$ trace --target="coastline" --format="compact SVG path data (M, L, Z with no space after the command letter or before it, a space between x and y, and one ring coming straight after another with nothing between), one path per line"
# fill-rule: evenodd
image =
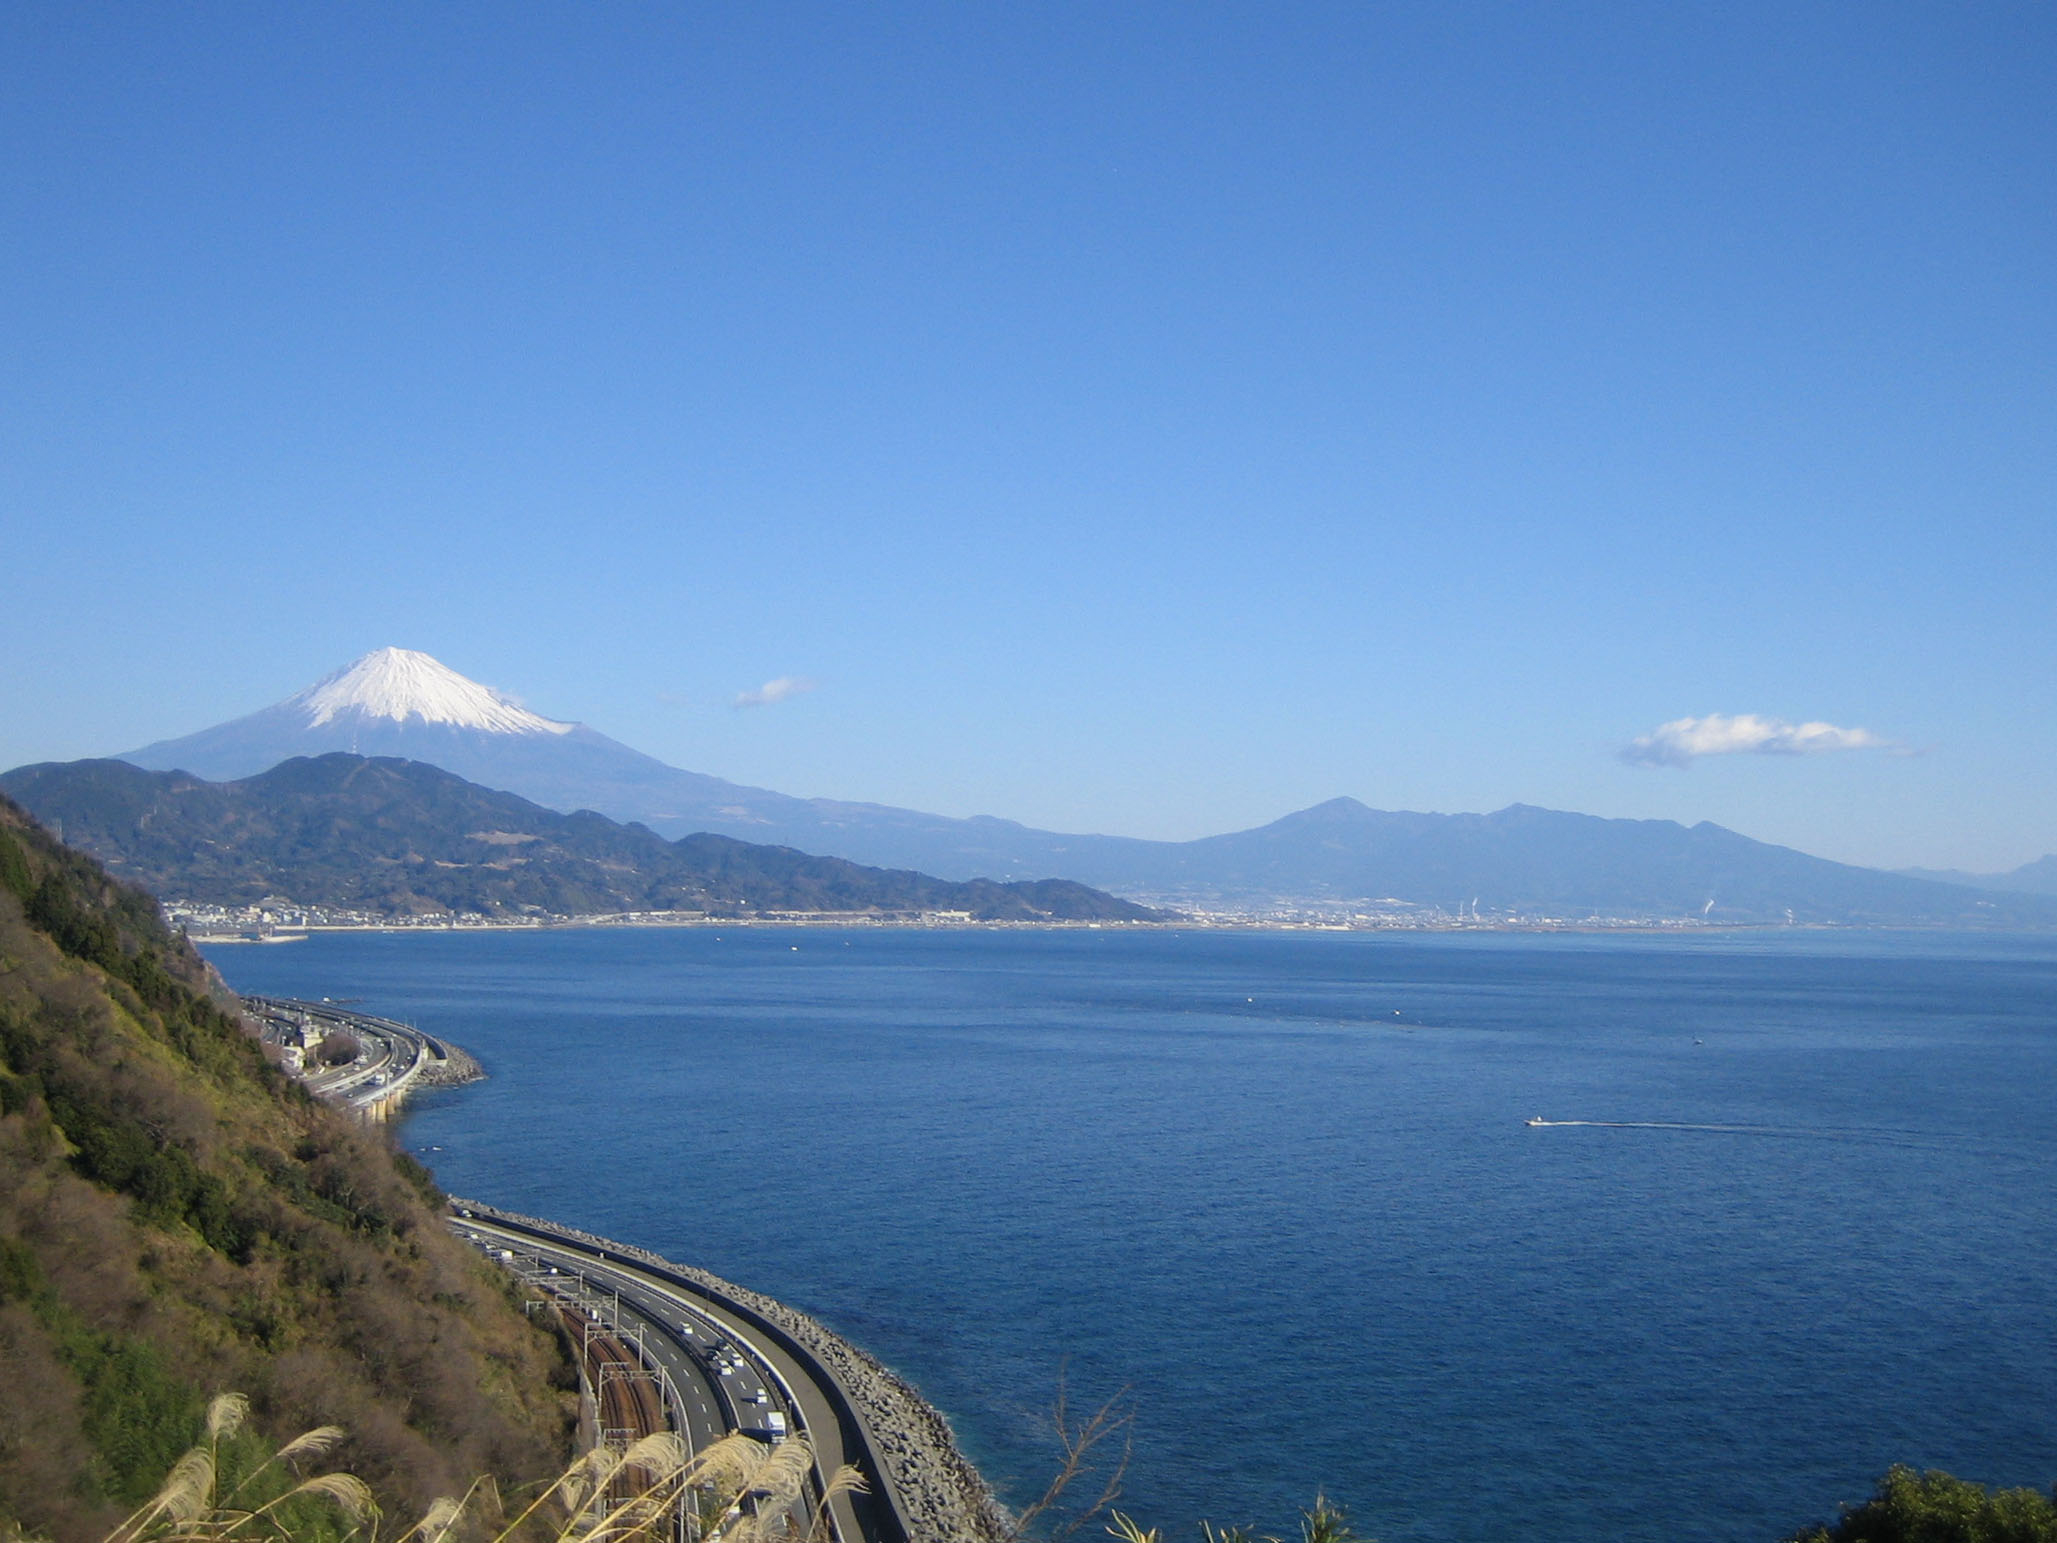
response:
M1713 921L1680 918L1488 919L1473 920L1390 918L1352 922L1226 913L1188 915L1166 921L1004 920L968 920L853 913L712 918L651 913L636 915L607 914L514 920L471 915L317 923L252 923L236 931L184 931L194 945L271 945L301 942L317 935L359 933L442 935L454 933L743 929L874 929L900 931L1170 931L1357 934L1415 933L1466 934L1690 935L1748 933L1920 931L1943 932L1986 930L1934 925L1821 922Z
M449 1205L459 1214L471 1213L610 1253L677 1281L775 1330L820 1369L830 1390L847 1405L864 1434L868 1460L911 1543L1008 1543L1012 1521L983 1477L958 1448L947 1419L910 1384L877 1359L810 1316L762 1293L737 1285L698 1267L683 1265L641 1247L471 1199L450 1196Z

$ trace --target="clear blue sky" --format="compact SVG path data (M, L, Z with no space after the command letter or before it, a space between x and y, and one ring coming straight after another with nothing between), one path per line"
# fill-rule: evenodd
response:
M375 646L399 644L680 765L782 790L1166 838L1245 827L1340 793L1382 807L1483 811L1517 800L1608 815L1703 819L1847 861L2003 869L2057 848L2057 16L2051 5L123 6L17 3L0 12L1 765L114 752L261 708ZM1775 721L1702 733L1696 744L1783 743L1777 723L1835 725L1821 753L1622 757L1669 722L1720 714ZM733 701L783 676L816 684L763 707Z

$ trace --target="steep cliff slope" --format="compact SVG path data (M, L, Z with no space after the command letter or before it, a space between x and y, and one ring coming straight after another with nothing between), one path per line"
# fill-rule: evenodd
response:
M159 924L153 902L55 841L12 803L0 798L0 1507L0 1517L64 1542L99 1536L110 1519L151 1489L190 1440L207 1394L234 1388L252 1396L257 1430L274 1439L331 1421L351 1431L336 1460L366 1476L394 1508L420 1507L486 1471L513 1482L550 1472L567 1449L566 1373L556 1344L528 1322L498 1275L445 1233L429 1176L289 1083L266 1061L201 959Z

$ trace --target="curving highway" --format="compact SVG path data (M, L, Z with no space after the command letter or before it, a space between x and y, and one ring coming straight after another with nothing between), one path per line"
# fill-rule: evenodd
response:
M466 1081L481 1075L472 1059L446 1042L398 1021L353 1012L333 1003L247 996L241 1000L261 1025L264 1039L275 1044L298 1044L310 1033L347 1033L360 1044L359 1056L344 1066L326 1069L302 1069L297 1075L311 1094L373 1121L387 1118L414 1087Z
M695 1451L737 1429L771 1443L789 1433L804 1433L812 1444L816 1471L807 1500L816 1501L827 1476L847 1461L863 1473L873 1493L840 1496L830 1505L836 1543L909 1543L908 1528L879 1488L878 1471L849 1402L743 1312L675 1279L668 1280L599 1246L487 1215L485 1207L456 1201L452 1230L528 1283L554 1296L573 1317L623 1341L657 1377L665 1416Z

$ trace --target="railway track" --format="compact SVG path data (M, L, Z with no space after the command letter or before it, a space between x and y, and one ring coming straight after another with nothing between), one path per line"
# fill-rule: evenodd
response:
M588 1383L594 1394L599 1438L604 1444L621 1449L671 1428L657 1373L645 1365L634 1349L617 1335L592 1329L588 1318L560 1305L559 1318L576 1341L584 1330L581 1354Z

